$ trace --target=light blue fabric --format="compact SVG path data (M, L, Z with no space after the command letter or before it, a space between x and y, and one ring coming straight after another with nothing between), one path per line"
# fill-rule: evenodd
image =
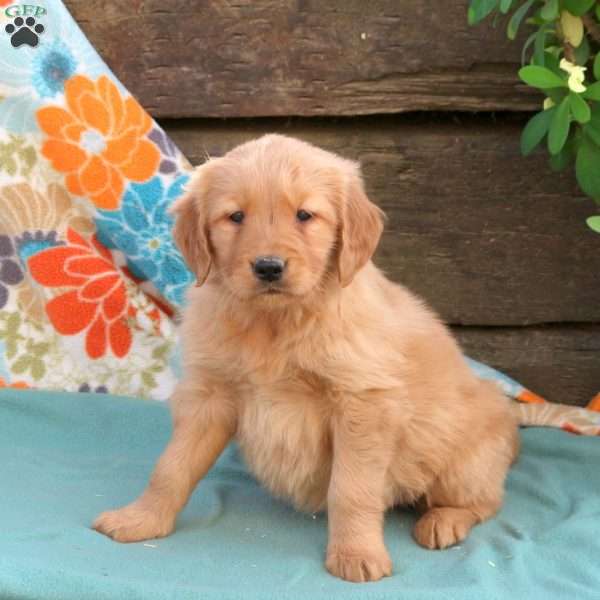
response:
M597 440L569 435L557 430L525 430L523 455L510 475L505 506L497 519L476 528L464 544L441 552L426 551L415 544L409 535L415 518L409 513L394 512L388 515L385 536L395 565L395 576L373 584L353 585L330 577L322 567L326 539L326 517L300 514L266 494L246 471L234 447L230 447L197 490L179 520L176 533L167 539L122 546L88 529L97 512L129 502L143 489L153 464L168 439L170 424L166 405L95 394L80 395L2 390L0 394L0 599L70 600L135 599L355 600L423 600L436 597L446 600L544 599L597 600L600 596L600 449Z

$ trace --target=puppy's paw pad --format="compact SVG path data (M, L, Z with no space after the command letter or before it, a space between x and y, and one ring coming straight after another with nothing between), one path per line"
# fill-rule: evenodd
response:
M429 510L425 515L423 515L416 524L413 533L414 537L419 544L430 549L442 549L453 545L465 539L473 525L473 514L466 510L437 508Z
M392 563L387 552L385 549L379 552L346 552L342 550L337 550L328 552L326 563L327 570L333 575L345 580L358 583L376 581L392 574Z
M93 524L92 528L116 541L124 543L139 541L167 536L172 532L174 525L172 521L160 518L156 513L133 504L118 510L104 512L97 517Z

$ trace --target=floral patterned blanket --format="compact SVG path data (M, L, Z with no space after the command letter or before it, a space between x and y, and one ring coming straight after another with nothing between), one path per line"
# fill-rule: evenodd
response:
M176 329L171 318L192 278L171 238L172 221L166 209L180 195L191 167L176 147L109 70L78 27L60 0L0 0L0 386L104 392L164 400L171 394L178 372ZM600 433L600 414L553 404L544 422L535 421L583 433ZM500 373L472 360L473 368L482 376L498 380L510 396L529 403L543 401ZM533 422L534 417L523 414L523 422Z

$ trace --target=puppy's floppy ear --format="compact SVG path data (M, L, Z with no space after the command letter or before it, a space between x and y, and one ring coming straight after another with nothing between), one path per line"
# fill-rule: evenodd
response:
M204 199L206 183L205 178L206 165L197 168L186 186L184 194L173 203L168 211L175 216L175 223L173 229L173 236L176 244L189 268L195 273L197 280L197 286L201 286L206 280L211 267L212 259L208 238L208 229L205 211L205 203Z
M338 269L341 286L347 287L352 281L355 275L371 258L379 242L383 228L384 213L367 198L358 164L352 164L348 170L341 201L341 219L339 237Z

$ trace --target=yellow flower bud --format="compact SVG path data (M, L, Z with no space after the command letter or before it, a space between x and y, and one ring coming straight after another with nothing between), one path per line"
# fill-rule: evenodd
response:
M575 48L579 47L583 39L584 33L584 27L582 19L580 17L572 15L569 11L564 10L561 12L560 23L564 39L572 46Z

